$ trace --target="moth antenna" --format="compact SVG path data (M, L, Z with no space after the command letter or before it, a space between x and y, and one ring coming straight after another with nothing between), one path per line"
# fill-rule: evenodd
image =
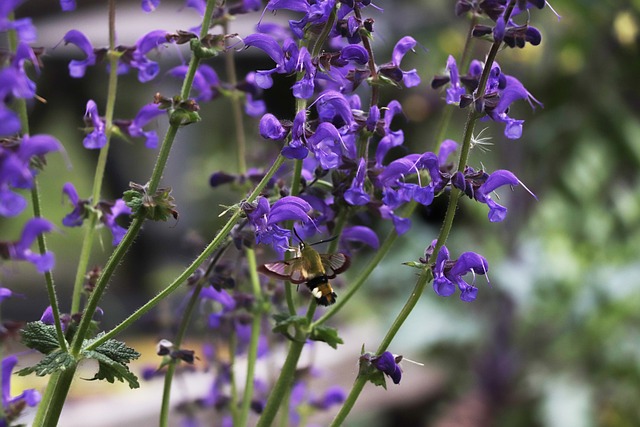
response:
M327 239L321 240L317 242L308 245L311 246L312 246L328 242L332 241L338 238L340 236L336 235Z
M301 245L304 245L304 241L303 240L299 235L294 225L293 230L293 231L295 235L298 239L299 240Z

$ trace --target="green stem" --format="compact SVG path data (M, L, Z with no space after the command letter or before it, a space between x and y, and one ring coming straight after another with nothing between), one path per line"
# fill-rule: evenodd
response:
M162 400L160 412L159 427L168 427L170 404L170 399L172 382L175 372L178 361L174 361L171 363L169 363L165 376L163 387Z
M260 334L263 309L262 292L257 271L257 265L255 253L254 249L247 249L246 253L255 302L252 318L251 335L248 349L247 362L246 379L237 426L242 427L246 425L254 389L254 379Z
M214 239L192 263L187 269L174 280L171 284L152 299L133 313L114 328L99 339L86 348L91 349L95 348L107 340L110 339L125 329L143 315L178 288L213 252L224 240L241 217L241 213L238 209L231 217L225 225L218 233ZM270 169L247 199L247 203L255 200L264 188L273 175L280 167L285 160L280 154Z
M370 77L371 81L370 86L371 90L370 107L378 105L379 99L379 87L378 83L379 77L376 64L373 50L371 46L370 39L366 37L361 37L363 45L369 55L368 68L369 66ZM354 9L354 13L357 19L362 22L362 15L359 7L356 2Z
M77 367L75 364L62 371L58 371L52 374L47 386L44 396L38 407L35 418L32 425L34 427L54 427L58 425L58 421Z
M358 376L355 381L349 394L345 400L340 410L336 415L332 421L329 427L336 427L342 425L342 424L353 407L365 385L366 381L363 376Z
M108 24L109 28L109 46L108 55L110 69L107 92L107 100L105 111L106 144L101 148L95 170L93 182L91 201L95 204L99 203L101 196L101 191L105 173L113 127L113 119L117 94L118 76L117 71L119 55L115 49L115 30L116 4L115 0L109 0ZM83 284L89 262L98 220L98 215L97 211L91 211L89 222L84 233L84 237L75 277L72 296L71 313L80 312L80 304L83 291Z
M334 26L337 11L340 6L337 2L332 10L322 31L317 38L311 51L311 58L317 58L320 54L322 50L323 46L329 35Z
M266 427L271 425L279 409L284 397L293 385L294 375L300 355L305 344L306 339L291 341L286 359L276 382L270 393L269 397L256 427ZM316 304L312 300L311 304Z

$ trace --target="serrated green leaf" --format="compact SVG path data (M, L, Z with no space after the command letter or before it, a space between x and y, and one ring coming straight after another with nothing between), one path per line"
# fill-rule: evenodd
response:
M376 371L367 376L367 380L373 384L377 386L381 386L382 387L386 390L387 389L386 384L386 379L383 372L379 371Z
M59 345L55 328L53 325L47 325L40 321L27 323L21 332L22 342L28 347L44 354L48 354L55 350L59 349Z
M73 366L76 362L72 355L62 350L57 350L47 355L38 363L34 366L25 368L17 372L18 375L23 376L34 373L38 376L43 376L51 374L57 371L63 371Z
M129 369L127 365L130 361L141 357L139 352L119 341L111 339L104 342L94 349L90 350L83 350L82 355L84 358L97 360L99 364L99 370L91 380L106 380L111 383L117 380L123 382L127 382L131 388L139 388L138 378ZM94 338L89 340L85 340L82 347L85 349L91 344L104 335L103 332Z
M140 386L136 375L131 372L127 366L119 363L107 356L97 351L90 350L82 352L86 358L98 360L99 366L99 370L91 380L106 380L111 383L114 383L116 379L119 381L128 383L130 388L134 389Z
M337 329L331 327L325 326L316 326L312 331L310 337L311 340L326 342L328 344L333 348L336 349L338 344L343 344L344 342L338 335Z

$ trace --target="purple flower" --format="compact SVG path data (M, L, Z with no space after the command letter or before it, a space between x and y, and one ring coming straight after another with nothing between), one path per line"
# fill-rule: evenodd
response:
M126 229L117 224L116 219L122 215L131 215L131 210L122 199L118 199L114 202L101 202L97 204L95 208L98 212L100 222L108 228L112 234L112 242L113 246L117 246L125 235ZM63 226L72 227L81 226L90 213L89 209L90 203L88 199L80 199L75 188L72 183L66 183L63 187L63 193L67 195L74 209L62 219Z
M413 87L419 85L421 81L415 69L408 71L404 71L400 68L400 64L403 58L408 51L413 51L414 46L417 44L416 40L409 36L405 36L396 43L392 53L392 61L379 67L379 72L386 77L397 84L403 82L406 87Z
M370 361L373 366L377 369L385 374L391 378L394 384L398 384L401 380L402 374L402 370L400 367L398 358L391 353L386 351L378 356L370 357ZM399 355L400 360L403 358Z
M21 128L21 124L18 115L11 110L5 107L4 104L0 103L0 136L7 136L12 135L19 132ZM4 85L1 81L0 85Z
M108 227L112 234L112 245L117 246L125 235L127 230L116 223L116 218L122 215L131 215L131 210L122 199L117 199L113 205L107 205L103 210L103 214L100 219L103 224Z
M26 224L22 232L20 240L13 242L0 242L0 257L7 259L28 261L34 265L39 273L43 273L49 271L53 268L55 261L53 253L49 252L42 254L32 252L30 248L33 243L39 234L52 231L55 227L50 222L43 218L32 218Z
M401 104L397 100L392 100L384 111L384 119L382 128L384 132L384 135L380 141L376 150L376 166L381 167L385 156L391 148L402 145L404 141L404 135L402 130L393 131L390 127L395 116L403 113Z
M495 108L487 108L487 113L490 118L497 122L502 122L506 124L504 133L507 138L512 139L519 139L522 134L522 127L524 120L513 119L507 115L510 105L515 101L521 99L527 100L532 109L535 109L534 102L542 107L542 104L529 93L519 80L511 76L505 75L506 82L505 86L501 88L499 101Z
M24 0L4 0L0 2L0 31L4 32L12 30L16 31L18 38L21 42L30 43L36 41L37 35L36 28L34 27L30 18L14 19L16 20L9 19L9 16Z
M72 11L76 9L76 4L75 0L60 0L61 9L65 12Z
M364 191L364 184L367 168L365 159L361 157L355 177L349 189L344 194L345 201L351 205L360 206L369 203L370 197L368 193Z
M11 378L13 370L18 361L17 356L14 355L3 358L1 365L1 370L2 378L1 382L2 394L2 404L6 419L0 420L0 425L13 425L12 422L19 417L25 405L30 407L34 407L40 402L41 398L40 393L34 389L27 389L23 391L18 396L11 397Z
M274 140L278 141L284 139L288 132L277 118L273 114L267 113L261 119L259 125L259 132L262 137L266 139Z
M152 12L156 10L160 3L160 0L142 0L141 5L142 10L148 13Z
M291 140L287 146L283 147L282 152L283 156L290 159L306 159L309 151L304 140L305 138L306 114L306 110L302 110L297 113L294 119L291 134Z
M334 125L328 122L322 122L317 128L315 133L307 138L307 142L309 147L319 161L322 168L326 170L338 167L341 159L342 151L342 147L346 148L344 143L342 137Z
M139 111L128 129L129 134L133 137L143 137L146 139L145 144L146 148L155 149L158 145L158 137L156 131L149 131L145 132L142 128L155 118L161 115L166 114L165 110L159 108L159 105L154 103L143 106Z
M95 65L97 57L94 52L94 49L87 37L79 31L75 30L70 30L65 35L63 39L66 45L70 43L75 45L82 50L86 57L84 60L72 60L69 64L69 68L70 76L76 78L82 78L86 71L86 67Z
M256 78L256 83L260 88L267 89L273 85L271 74L276 73L286 73L291 72L285 63L285 54L282 48L274 38L265 34L256 33L248 36L243 40L246 47L256 47L264 51L271 57L276 64L276 67L270 70L264 71L257 71Z
M88 149L100 149L106 145L107 141L107 137L105 131L105 125L104 120L100 119L96 103L92 100L88 100L85 115L85 119L89 119L93 123L93 128L89 134L84 138L83 143L84 147Z
M491 197L491 193L500 187L507 185L512 187L521 184L535 199L535 196L514 174L507 170L499 170L495 171L490 175L483 171L476 171L470 167L466 167L464 173L458 172L453 176L451 181L454 186L462 191L469 197L487 205L489 209L488 217L491 222L499 222L505 219L507 212L507 208L494 201Z
M0 216L16 216L26 207L26 201L23 196L12 191L11 188L27 189L33 187L33 180L37 170L32 167L31 161L33 157L43 159L46 154L60 149L60 143L53 137L46 135L36 135L32 136L24 136L20 144L14 145L7 144L0 146Z
M377 235L371 228L364 226L348 226L350 227L345 227L340 237L341 246L348 255L350 252L350 246L355 246L358 244L364 244L369 246L374 249L379 249L379 240Z
M447 92L446 99L447 104L460 104L461 96L466 93L465 89L461 86L459 74L456 62L453 56L449 55L447 62L447 70L449 71L450 81L450 85L446 92Z
M222 289L218 290L212 286L208 286L201 289L201 298L217 302L221 304L223 312L230 311L236 308L236 303L233 297L226 290Z
M0 287L0 303L1 303L6 299L13 297L16 294L9 289L10 288Z
M138 70L138 80L143 83L147 82L156 77L159 72L159 67L157 63L148 59L146 55L152 50L167 42L166 36L167 32L163 30L154 30L142 36L136 43L132 56L133 60L128 64Z
M220 83L219 77L213 68L206 64L200 64L194 76L193 87L198 94L194 99L200 102L205 102L210 101L217 97L219 93ZM185 78L188 67L189 66L183 65L172 68L168 73L172 76L182 80Z
M467 302L475 300L477 295L478 289L472 284L467 283L462 277L468 273L485 275L488 270L488 263L486 259L477 253L471 252L463 252L457 260L450 260L449 250L443 245L438 253L435 265L433 267L433 276L434 274L433 288L436 294L440 296L447 297L451 295L455 292L456 286L461 290L460 299Z
M310 405L316 408L324 410L328 409L333 406L340 404L344 402L346 398L346 394L343 388L336 386L332 386L326 390L322 397L310 399Z
M311 221L308 213L311 211L311 206L304 200L298 197L292 196L287 196L278 200L271 207L267 198L261 197L258 201L255 207L249 205L244 208L250 223L254 226L256 234L256 243L261 243L271 245L281 256L289 246L290 231L279 226L277 224L284 221L300 221L304 223Z

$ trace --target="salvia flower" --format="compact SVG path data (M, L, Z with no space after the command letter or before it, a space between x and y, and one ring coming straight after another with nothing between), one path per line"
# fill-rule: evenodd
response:
M1 365L2 381L1 385L2 397L2 404L4 411L4 419L0 420L0 426L6 426L13 425L13 421L17 419L20 415L25 406L34 407L40 402L41 398L40 393L34 389L27 389L23 391L18 396L11 397L11 378L13 370L18 361L17 356L13 355L3 358Z
M82 60L71 60L69 64L69 72L71 77L76 78L80 78L84 77L87 67L95 65L97 58L92 45L88 38L81 32L77 30L69 30L62 39L67 44L71 43L76 46L85 54L86 58Z
M292 196L287 196L278 200L271 206L267 198L261 197L255 206L245 204L244 208L250 223L254 226L256 233L256 243L261 243L271 245L275 251L282 255L289 246L289 238L291 234L290 230L280 227L278 223L292 220L304 223L311 221L309 214L311 207L306 201L298 197Z
M349 189L344 194L345 201L351 205L358 206L367 204L370 200L370 196L364 189L364 184L367 168L365 158L360 158L356 175Z
M113 202L102 201L92 208L89 199L80 199L76 190L72 183L65 183L62 192L67 195L74 209L62 219L63 226L72 227L77 227L82 225L84 220L88 218L92 209L97 210L100 222L108 228L112 234L112 242L113 246L117 246L124 236L127 230L116 222L118 217L132 214L131 210L122 199L118 199Z
M464 280L462 276L468 273L485 275L488 270L488 263L486 259L480 255L474 252L463 252L457 260L451 260L449 251L444 245L439 251L433 270L434 279L433 282L433 288L436 294L440 296L447 297L451 295L455 292L456 286L461 291L460 299L467 302L475 300L478 292L478 288Z
M0 216L14 216L23 211L27 204L25 198L12 190L13 188L22 189L32 188L37 169L33 165L32 160L38 160L42 163L44 156L50 152L60 150L61 146L58 140L48 135L35 135L31 136L24 136L19 144L8 141L4 144L0 144Z
M30 248L39 234L52 231L55 227L50 222L43 218L32 218L26 224L22 232L20 240L13 242L0 242L0 257L6 259L27 261L33 264L36 268L38 272L43 273L49 271L53 268L55 261L54 254L48 251L43 254L33 252Z
M488 217L491 222L499 222L505 220L507 213L507 208L499 204L492 199L491 193L498 188L507 185L512 186L522 185L535 199L535 196L513 173L507 170L496 170L490 175L481 170L477 171L473 168L466 166L464 173L458 172L452 177L451 182L453 186L463 191L469 197L487 205L489 209Z
M159 108L159 104L151 103L153 104L148 104L142 107L128 128L129 134L133 137L145 137L145 145L147 148L154 149L158 147L158 137L156 131L144 131L143 127L147 125L152 120L161 115L166 114L165 110Z
M17 36L19 40L26 43L30 43L35 41L37 37L37 32L35 27L32 22L31 18L9 19L9 16L24 0L3 0L0 4L0 32L8 31L12 30L16 31Z
M402 359L402 356L396 356L389 352L388 350L377 356L367 353L363 354L360 358L361 370L363 369L362 364L373 366L376 370L380 371L392 379L395 385L400 383L402 375L402 370L399 364Z
M400 69L400 64L403 58L408 51L413 51L413 49L417 43L416 40L409 36L405 36L396 43L392 53L392 61L379 67L379 72L386 77L397 84L403 82L405 87L413 87L419 85L421 81L416 69L414 69L407 71Z
M83 141L84 147L88 149L100 149L106 145L107 141L105 121L100 118L96 103L92 100L88 100L85 115L85 119L91 122L93 126L91 131L85 137Z

